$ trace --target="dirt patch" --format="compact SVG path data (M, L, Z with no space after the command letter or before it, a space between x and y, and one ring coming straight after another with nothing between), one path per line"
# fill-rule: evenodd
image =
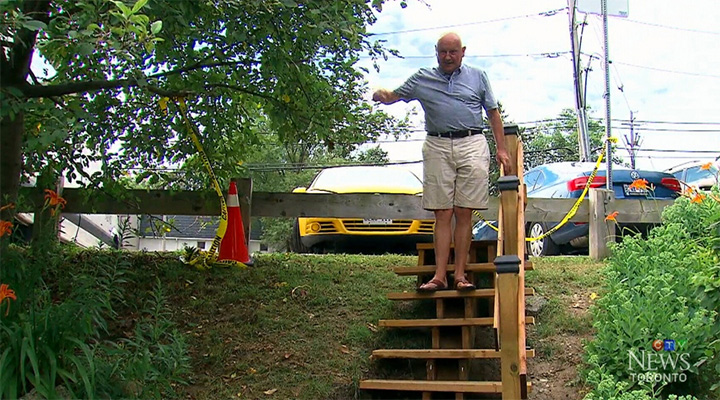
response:
M551 341L559 346L560 350L548 356L543 356L528 360L529 381L534 385L528 399L537 400L582 399L586 391L578 377L578 369L582 362L583 347L581 342L590 338L589 336L582 337L563 334L543 339L543 341Z

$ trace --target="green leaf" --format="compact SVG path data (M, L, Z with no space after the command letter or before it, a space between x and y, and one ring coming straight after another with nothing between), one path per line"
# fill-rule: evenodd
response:
M42 29L47 29L47 26L44 22L36 20L26 20L28 21L23 21L22 24L23 28L33 31L38 31Z
M293 0L280 0L281 3L286 7L293 8L298 6L298 4Z
M87 29L92 31L101 29L100 28L100 26L98 24L92 23L87 26Z
M95 48L92 44L85 42L81 43L80 43L77 50L79 55L88 55L92 54Z
M121 1L113 1L113 3L121 10L122 14L126 17L128 17L133 14L133 11L128 7Z
M137 12L147 4L148 0L138 0L134 5L132 9L132 13L136 13Z
M154 35L158 34L161 30L163 25L163 22L159 20L154 22L151 25L151 33Z

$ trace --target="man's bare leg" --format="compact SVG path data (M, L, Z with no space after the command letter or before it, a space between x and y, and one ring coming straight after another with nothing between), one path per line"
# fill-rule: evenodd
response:
M459 281L465 280L465 269L467 265L471 240L472 209L460 207L454 207L455 221L456 223L454 232L455 254L455 269L454 278L456 282ZM471 286L465 285L464 289L471 289Z
M436 270L432 280L443 282L447 288L447 267L450 249L452 230L451 224L453 213L453 209L445 209L441 210L434 210L435 218L434 243ZM433 289L428 282L420 287L420 289L429 290Z

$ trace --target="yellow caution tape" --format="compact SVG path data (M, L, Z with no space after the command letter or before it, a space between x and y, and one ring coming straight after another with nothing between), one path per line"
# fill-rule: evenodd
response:
M574 217L590 187L598 171L605 152L601 152L599 156L594 168L594 169L589 177L584 189L580 196L569 211L561 221L556 225L543 234L537 237L528 238L524 239L528 242L540 240L554 233L563 226L571 219ZM472 212L495 231L499 231L499 229L487 220L476 210ZM612 137L606 140L616 143L618 138Z
M227 205L221 188L215 175L209 160L198 138L198 130L196 126L192 124L188 116L187 107L184 97L178 99L180 111L191 138L210 177L212 185L220 200L221 209L219 225L215 237L209 250L203 251L195 248L187 249L181 260L187 264L192 265L201 270L208 269L214 266L228 267L233 266L243 268L248 267L240 262L232 260L217 260L220 244L227 230L228 220L228 214ZM159 101L161 110L166 111L167 107L168 98L164 98Z

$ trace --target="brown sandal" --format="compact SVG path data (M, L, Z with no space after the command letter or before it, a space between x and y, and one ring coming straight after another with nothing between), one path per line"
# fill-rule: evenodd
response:
M464 277L455 280L455 289L459 291L471 291L476 289L475 285L470 282Z
M434 292L440 290L447 289L447 283L437 279L433 278L433 279L421 285L417 289L417 291L422 292Z

